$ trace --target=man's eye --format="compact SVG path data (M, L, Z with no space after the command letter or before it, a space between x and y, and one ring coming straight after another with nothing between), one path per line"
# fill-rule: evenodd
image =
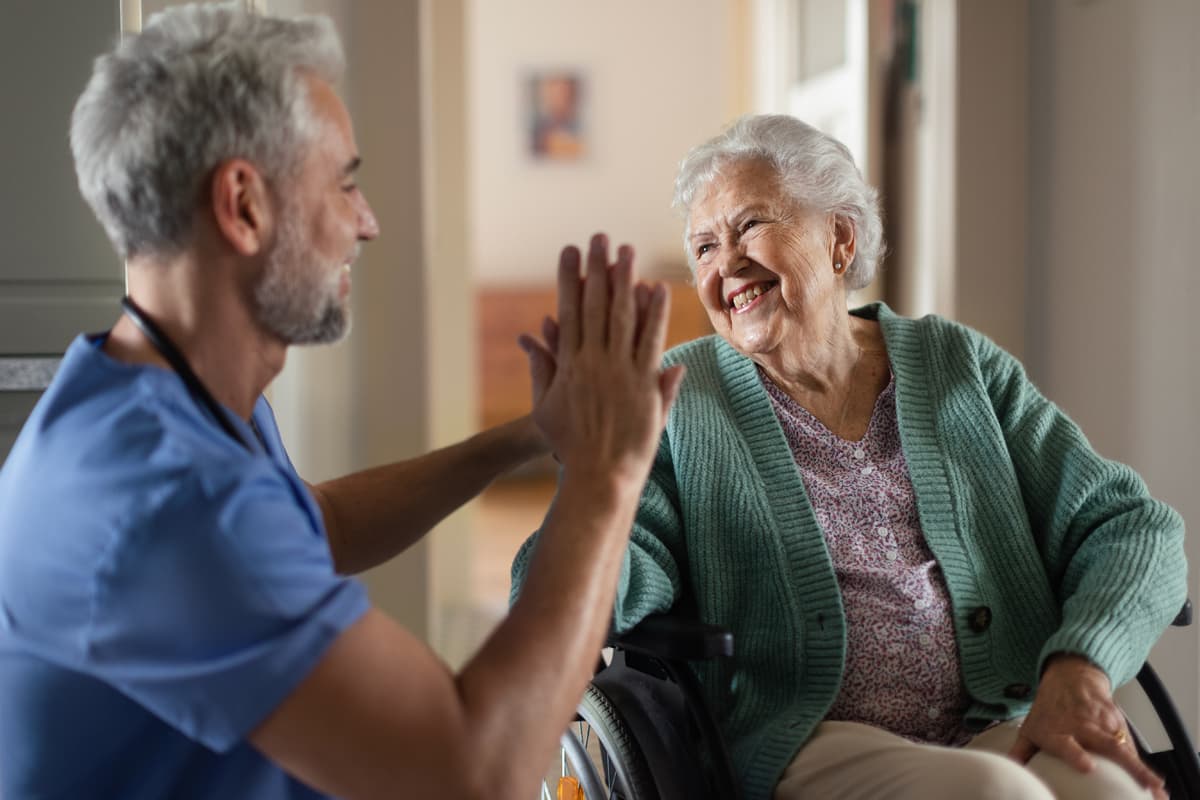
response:
M341 186L343 191L349 193L356 191L358 188L356 182Z

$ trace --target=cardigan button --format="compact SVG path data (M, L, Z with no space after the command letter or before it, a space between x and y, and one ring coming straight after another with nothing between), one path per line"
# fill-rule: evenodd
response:
M980 606L971 611L968 620L969 628L976 633L983 633L988 629L992 620L992 613L989 607L985 606Z
M1032 690L1029 685L1021 683L1014 683L1005 687L1003 691L1006 698L1017 700L1022 700L1028 698Z

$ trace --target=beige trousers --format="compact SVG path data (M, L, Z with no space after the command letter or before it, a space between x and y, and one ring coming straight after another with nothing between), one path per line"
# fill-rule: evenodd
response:
M774 800L949 800L959 798L987 800L1147 800L1152 796L1115 762L1096 756L1096 769L1083 775L1058 759L1043 753L1037 755L1024 767L1005 756L1017 737L1017 720L995 726L976 737L963 749L915 743L872 726L848 722L823 722L786 769L774 793Z

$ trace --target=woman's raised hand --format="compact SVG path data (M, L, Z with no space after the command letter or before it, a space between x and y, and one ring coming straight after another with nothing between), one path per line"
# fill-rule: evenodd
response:
M558 269L558 319L543 324L544 342L526 334L519 339L530 358L534 397L533 418L549 441L557 457L568 471L591 474L598 478L637 482L639 489L647 475L670 407L683 377L683 367L661 368L670 298L664 285L648 287L635 283L632 247L621 245L615 262L610 264L607 238L599 233L592 238L586 261L586 274L581 274L581 254L576 247L563 248Z

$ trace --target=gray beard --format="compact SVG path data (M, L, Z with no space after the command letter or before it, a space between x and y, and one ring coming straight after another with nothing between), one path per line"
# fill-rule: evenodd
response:
M264 327L289 345L333 343L344 337L350 329L350 314L338 296L340 270L323 269L306 258L307 242L297 221L297 216L284 209L283 220L277 239L268 256L263 276L255 291L258 319ZM320 275L332 275L333 285L319 278Z

